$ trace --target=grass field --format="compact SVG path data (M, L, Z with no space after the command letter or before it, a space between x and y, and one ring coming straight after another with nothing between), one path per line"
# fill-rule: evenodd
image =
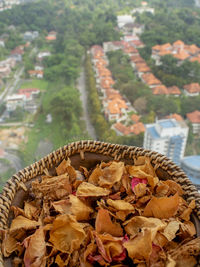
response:
M29 87L43 89L44 91L41 96L41 105L37 113L33 119L34 127L29 129L27 132L28 142L22 145L20 149L24 166L30 165L32 163L41 158L37 153L39 143L43 141L49 143L54 150L70 142L78 141L79 140L88 139L87 135L84 128L84 123L79 120L79 118L75 119L71 128L67 130L65 124L62 120L62 116L53 117L52 113L53 114L51 102L52 99L55 94L56 90L59 91L59 88L63 86L62 84L54 84L41 80L32 80L34 81L24 83L21 88L25 88ZM51 123L46 123L46 118L47 114L51 114L53 118Z

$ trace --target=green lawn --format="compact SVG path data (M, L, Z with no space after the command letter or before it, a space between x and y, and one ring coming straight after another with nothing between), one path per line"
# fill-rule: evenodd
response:
M43 91L47 90L48 86L48 82L42 79L43 80L37 79L32 79L34 80L27 81L23 83L22 84L20 87L21 89L28 88L37 88Z
M85 132L84 124L78 118L74 120L71 128L67 130L67 123L62 121L62 116L53 117L52 123L46 123L46 117L48 113L52 114L52 110L51 101L53 97L59 89L59 88L63 86L62 84L54 84L41 80L34 80L30 83L24 83L22 88L33 87L43 89L47 92L42 93L42 104L39 109L37 113L32 120L35 126L27 131L28 143L21 145L20 149L23 161L25 166L29 165L37 160L41 159L36 153L38 145L41 140L46 141L51 143L54 150L68 143L89 138Z

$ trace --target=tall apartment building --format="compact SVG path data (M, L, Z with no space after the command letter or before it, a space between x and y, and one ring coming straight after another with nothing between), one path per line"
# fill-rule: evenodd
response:
M194 155L192 156L188 156L183 158L181 162L181 167L183 170L191 180L197 187L199 190L200 188L200 155Z
M166 119L162 120L157 120L155 123L151 124L147 124L145 125L146 129L144 139L143 148L158 152L166 156L176 163L178 165L180 165L180 160L183 158L187 140L189 127L188 129L188 127L185 123L184 121L177 121L174 119Z

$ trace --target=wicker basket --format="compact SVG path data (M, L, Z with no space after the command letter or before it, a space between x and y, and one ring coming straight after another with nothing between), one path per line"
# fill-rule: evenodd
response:
M57 150L51 153L37 162L27 167L11 177L6 184L0 197L0 228L4 229L8 228L12 219L12 215L9 208L13 205L21 207L23 206L23 202L27 194L23 189L25 184L28 189L31 185L31 181L37 178L43 173L45 169L49 170L57 165L65 158L70 157L72 165L76 168L80 166L91 167L102 161L119 160L127 162L125 163L133 164L135 159L139 156L145 156L149 157L153 166L157 174L160 179L171 179L180 184L185 192L184 198L189 202L195 198L196 206L194 220L197 230L197 235L200 236L200 229L199 225L200 217L200 194L198 193L196 188L187 177L183 171L170 160L166 157L158 153L133 146L128 146L106 143L98 141L83 141L72 143ZM9 260L4 261L0 250L0 266L12 266Z

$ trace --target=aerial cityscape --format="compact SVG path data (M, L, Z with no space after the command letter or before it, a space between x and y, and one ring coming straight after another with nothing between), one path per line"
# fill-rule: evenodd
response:
M65 144L79 140L90 139L142 147L164 154L183 169L195 185L200 189L200 40L199 29L200 5L199 1L182 0L178 1L167 0L164 4L162 0L136 1L97 1L50 1L0 0L0 186L16 172Z

